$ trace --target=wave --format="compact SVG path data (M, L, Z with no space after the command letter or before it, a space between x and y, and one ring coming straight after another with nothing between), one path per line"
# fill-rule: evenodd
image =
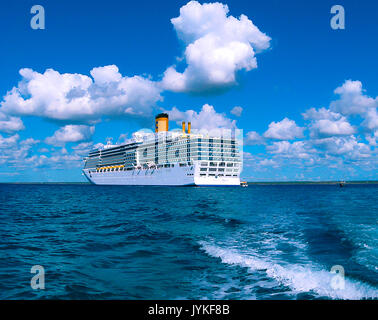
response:
M280 264L258 256L240 253L235 249L223 248L204 241L199 241L201 248L210 256L221 259L222 263L244 267L251 271L264 271L268 277L276 281L280 284L288 287L296 293L311 292L316 294L321 297L328 297L334 299L359 300L364 299L378 299L378 290L368 284L351 279L345 277L345 284L344 289L336 289L332 288L331 284L335 274L316 266L312 265Z

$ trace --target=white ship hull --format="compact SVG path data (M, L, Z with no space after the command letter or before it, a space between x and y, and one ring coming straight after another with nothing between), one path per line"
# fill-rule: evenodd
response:
M229 177L220 175L210 176L200 176L200 172L198 166L192 166L182 167L176 166L173 168L145 169L137 169L126 171L100 172L95 171L93 172L87 169L82 170L85 176L91 183L97 185L120 185L163 186L240 186L240 180L239 175Z

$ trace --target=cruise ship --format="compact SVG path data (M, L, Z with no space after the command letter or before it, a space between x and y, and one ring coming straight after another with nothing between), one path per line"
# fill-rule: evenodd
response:
M240 175L242 171L242 139L237 138L234 130L223 130L215 136L207 133L191 132L191 123L182 122L182 130L178 129L169 132L169 121L168 114L164 113L155 116L155 132L136 132L131 139L122 144L112 145L108 140L108 144L100 148L90 151L89 155L83 159L85 163L83 173L90 182L97 185L127 185L180 186L240 186Z

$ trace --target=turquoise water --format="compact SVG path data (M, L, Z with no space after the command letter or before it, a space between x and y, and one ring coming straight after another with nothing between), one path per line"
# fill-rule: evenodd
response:
M231 188L107 187L87 185L0 185L0 299L286 299L361 299L378 297L378 185L347 185L344 189L331 185L281 185L251 186L247 188ZM34 264L45 267L45 290L31 290L30 281L33 275L29 271ZM345 271L344 289L334 289L331 284L334 275L329 272L334 265L342 265Z

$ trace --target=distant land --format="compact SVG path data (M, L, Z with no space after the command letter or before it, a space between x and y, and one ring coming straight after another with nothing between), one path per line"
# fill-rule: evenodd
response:
M249 185L336 185L340 184L340 181L284 181L280 182L248 182ZM378 181L372 180L364 180L360 181L345 181L345 184L378 184Z
M336 185L340 184L340 181L283 181L279 182L275 181L270 182L268 181L263 182L258 182L248 182L248 185ZM35 184L42 185L92 185L88 182L0 182L0 184L10 184L31 185ZM345 184L378 184L378 180L363 180L361 181L345 181Z

